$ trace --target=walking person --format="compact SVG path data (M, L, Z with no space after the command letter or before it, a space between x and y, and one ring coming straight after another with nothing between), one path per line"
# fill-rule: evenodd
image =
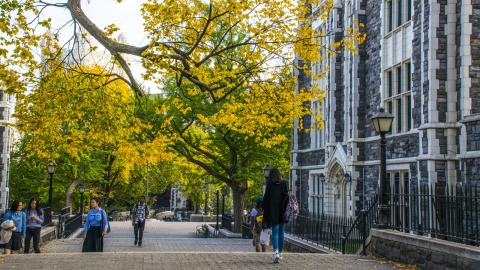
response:
M146 218L147 218L149 214L149 210L147 205L145 201L145 196L140 196L139 199L138 203L136 203L132 210L132 225L134 228L134 237L135 235L134 245L138 245L140 248L142 245L143 235L145 227Z
M256 206L251 210L250 215L250 221L251 229L253 237L253 244L256 248L256 252L266 252L266 245L265 243L261 243L260 239L261 231L262 233L263 213L263 197L259 196L261 197L257 197L256 202Z
M270 173L265 192L263 202L263 207L264 211L262 228L272 228L272 243L274 251L273 262L277 263L282 259L286 220L285 213L289 199L287 183L282 178L280 172L277 168L273 168Z
M103 252L103 243L104 237L107 233L109 224L108 221L108 217L106 213L99 205L99 200L92 197L90 206L92 206L87 215L86 220L84 227L84 241L82 249L82 252Z
M40 247L39 249L41 231L42 225L44 221L44 216L43 212L39 207L39 202L36 198L32 198L29 203L27 207L26 214L27 219L26 224L26 234L24 252L27 255L30 251L30 242L33 237L33 248L36 253L40 253Z
M9 242L5 244L4 250L4 254L8 255L14 251L18 252L23 246L26 233L26 217L25 212L22 211L23 207L23 202L16 200L12 204L10 210L5 213L4 220L12 220L15 226L15 230L12 230L11 236Z

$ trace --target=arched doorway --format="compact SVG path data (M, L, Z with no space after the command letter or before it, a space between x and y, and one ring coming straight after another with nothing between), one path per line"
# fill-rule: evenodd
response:
M330 208L328 212L333 215L338 216L347 216L347 196L346 183L344 178L345 176L345 172L343 168L337 163L330 169L329 178L329 184L331 192L330 193Z

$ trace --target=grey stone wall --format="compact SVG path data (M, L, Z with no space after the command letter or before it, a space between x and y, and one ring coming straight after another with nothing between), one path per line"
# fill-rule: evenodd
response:
M470 68L470 76L472 80L472 84L470 90L470 96L472 100L472 114L480 113L480 1L476 0L472 0L473 12L472 16L470 18L472 25L472 33L470 42L471 46L472 64Z
M433 270L439 269L450 270L458 269L467 270L476 270L480 269L480 251L474 247L471 247L460 244L430 238L422 236L408 234L386 230L372 230L371 239L367 249L367 253L374 256L386 258L395 261L418 266L420 269Z
M335 67L335 89L334 93L335 101L335 110L334 114L335 122L335 130L334 135L336 142L343 142L344 128L345 127L344 118L345 111L343 106L345 97L344 96L344 81L343 70L344 58L345 60L343 49L341 52L337 52L336 56ZM342 8L338 8L338 14L339 18L337 27L343 29L343 13L344 13ZM343 38L343 30L335 33L335 42L340 42Z
M478 121L469 122L465 123L466 128L467 142L467 151L480 151L480 120Z
M436 139L438 139L439 140L440 154L447 154L447 137L445 134L446 130L444 129L436 129Z
M430 8L429 1L423 1L423 26L422 32L423 36L423 44L422 48L424 57L423 56L422 70L420 74L428 74L429 62L427 57L430 49L429 44L430 40L429 39L429 32ZM425 75L425 79L422 80L423 86L423 93L422 93L424 101L422 111L425 120L428 121L428 111L429 97L430 99L429 92L429 80Z
M401 158L414 157L418 155L419 148L418 135L416 134L410 134L402 136L396 136L396 137L387 139L387 144L386 149L387 159L394 159ZM364 161L379 160L379 146L380 148L379 141L373 141L369 142L359 143L357 145L359 149L359 154L358 161Z
M381 29L381 1L366 1L366 19L365 28L367 32L365 43L365 48L367 54L365 64L367 68L365 78L366 82L365 91L365 95L361 96L361 100L364 100L365 107L364 108L363 122L365 125L361 128L365 130L361 133L366 137L374 136L375 134L370 118L378 111L378 108L381 104L380 96L381 70L381 40L382 36Z
M447 15L446 11L447 5L447 0L437 0L440 8L439 19L439 25L436 30L436 34L438 43L438 47L436 50L436 57L439 65L436 71L436 79L438 79L439 85L437 92L437 100L436 98L439 122L446 122L447 108L447 91L446 87L447 81L447 36L445 32L445 27L447 23Z
M366 42L360 45L358 49L359 56L358 73L357 75L359 80L358 82L359 84L357 89L359 98L358 102L357 115L357 119L358 119L356 128L358 132L358 137L362 138L366 136L365 132L365 128L366 124L371 122L370 119L367 119L367 99L365 98L366 94L366 76L368 71L370 67L367 68L367 60L369 56L367 52L366 46ZM366 24L367 20L367 15L359 15L359 23ZM363 6L363 10L366 6L366 1L364 1L360 4Z
M412 18L413 27L412 54L412 96L413 100L412 117L413 122L412 123L413 128L419 127L421 123L421 94L422 96L421 90L422 82L421 69L422 65L421 60L421 54L422 46L421 39L422 35L421 14L421 7L422 1L418 0L413 1L413 8L414 10Z
M297 161L299 166L307 166L320 165L324 165L325 163L325 152L324 148L319 150L306 152L304 153L297 153L297 157L296 161Z
M465 164L465 177L469 183L471 183L480 184L480 158L473 158L471 159L464 159L463 161Z

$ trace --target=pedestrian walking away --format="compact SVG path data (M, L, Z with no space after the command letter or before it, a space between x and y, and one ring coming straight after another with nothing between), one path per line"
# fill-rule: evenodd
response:
M82 252L103 252L103 241L104 237L107 233L109 225L108 221L108 217L106 213L99 205L99 200L94 198L91 201L91 208L88 213L86 219L84 227L84 240L82 250Z
M277 168L273 168L270 172L263 200L263 206L264 212L262 225L263 229L272 228L272 243L274 251L273 262L278 263L283 257L284 234L285 234L286 217L285 213L289 199L287 183L282 178L280 172Z
M33 248L36 253L40 253L40 247L39 249L41 231L42 225L44 221L44 216L43 212L39 207L39 202L36 198L32 198L29 203L27 207L26 214L26 235L25 242L24 253L28 254L30 251L30 242L33 237Z
M7 221L12 220L15 226L15 229L11 229L11 233L10 238L8 242L4 244L4 254L11 254L12 251L18 252L23 247L24 241L26 234L26 217L25 212L22 211L23 207L23 202L16 200L12 204L10 210L6 212L5 217L4 215L4 220Z
M149 214L149 210L147 205L145 201L145 196L140 196L139 199L138 203L135 204L131 212L132 220L132 225L134 228L134 235L135 239L134 241L134 245L138 245L140 248L142 245L143 235L145 227L146 219L147 219Z

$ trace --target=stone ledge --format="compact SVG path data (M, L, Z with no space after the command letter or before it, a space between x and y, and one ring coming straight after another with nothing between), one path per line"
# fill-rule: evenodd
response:
M456 269L469 270L476 270L480 269L480 248L433 238L388 230L380 230L372 229L367 251L371 255L378 257L384 257L390 260L403 262L404 263L417 265L422 269L437 269L452 270Z
M447 253L451 255L461 256L469 259L476 260L480 260L480 248L453 242L421 236L416 235L412 235L405 233L393 231L372 229L371 234L372 237L377 237L388 240L399 242L407 242L408 244L438 252Z
M480 121L480 114L474 114L472 115L464 116L464 117L460 122L465 124L465 123L477 121Z
M293 250L287 246L289 245L291 245L295 246L294 250L292 251L296 252L300 252L297 249L297 248L308 253L314 253L335 254L340 254L340 253L323 247L323 246L316 245L307 241L288 234L285 234L285 240L287 245L286 251L287 250L289 252Z

